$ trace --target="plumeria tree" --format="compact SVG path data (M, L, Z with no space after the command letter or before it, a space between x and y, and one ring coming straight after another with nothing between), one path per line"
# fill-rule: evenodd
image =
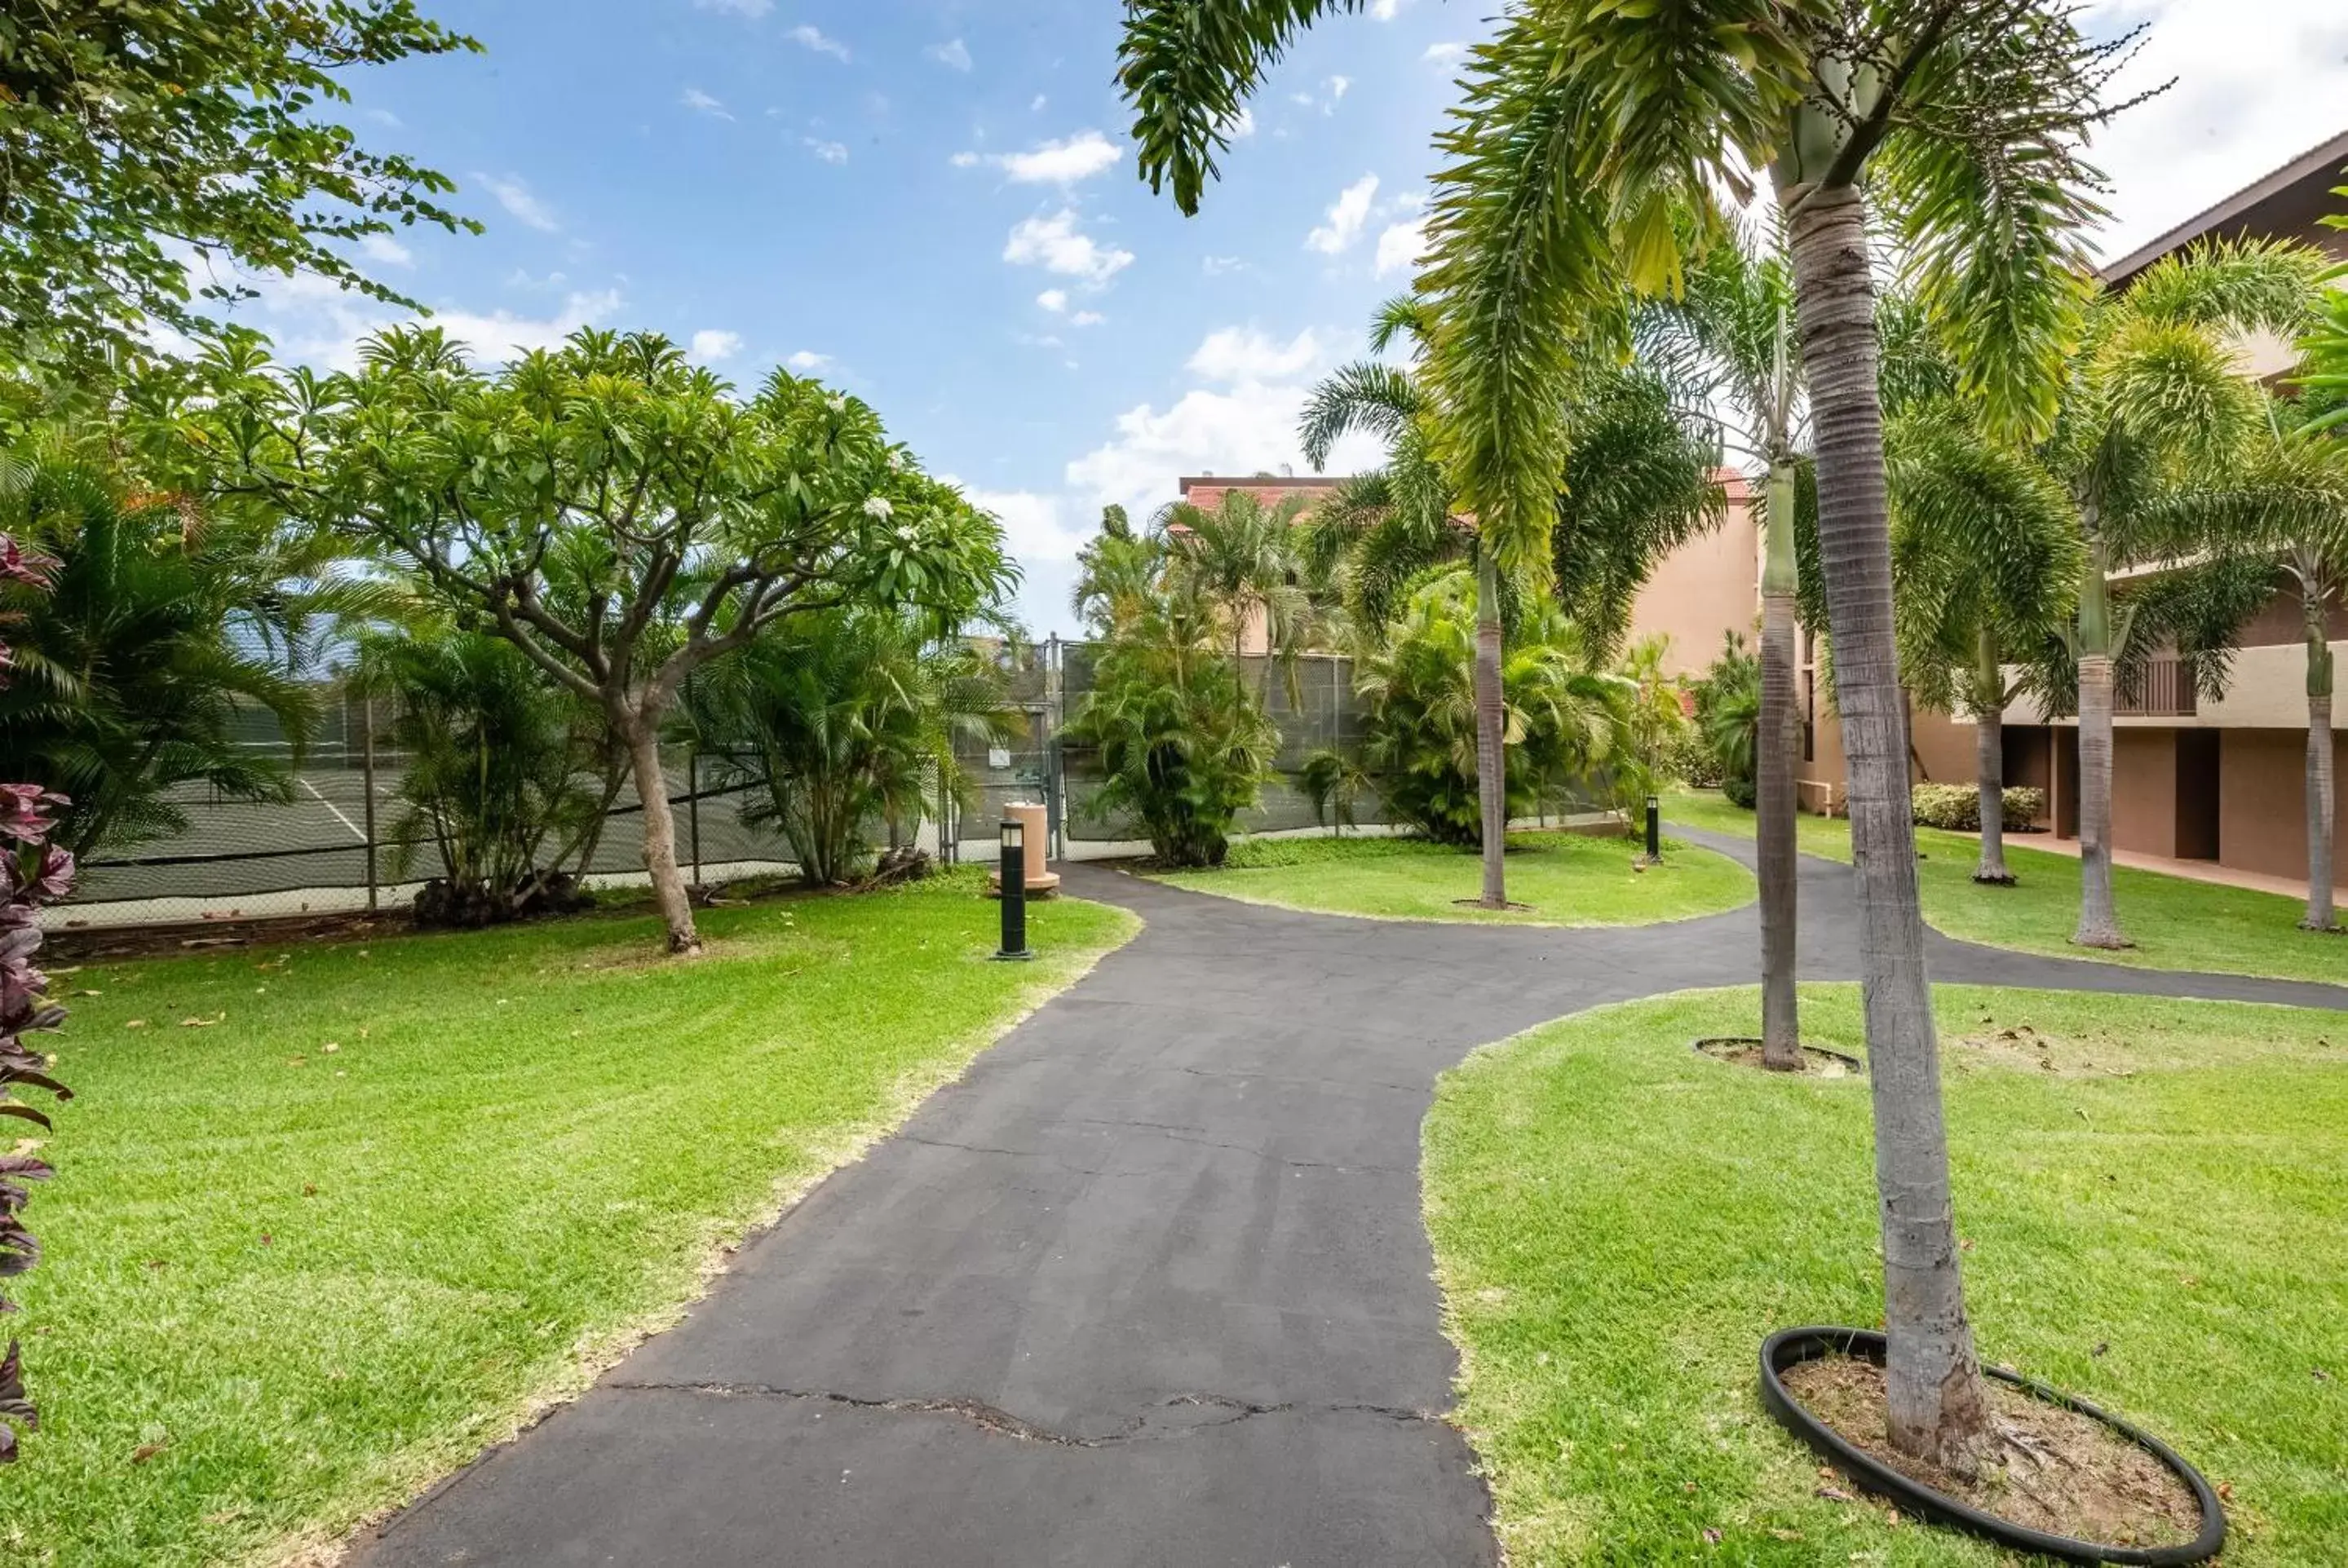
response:
M438 329L403 329L369 340L357 374L322 377L273 365L256 339L236 336L206 356L191 375L142 390L140 408L160 456L216 491L264 494L287 511L355 535L518 648L547 676L595 705L629 756L643 815L644 859L673 953L698 951L692 909L679 865L659 742L687 675L787 618L855 604L911 607L951 627L999 599L1017 580L995 520L919 468L863 402L779 371L747 399L658 334L581 331L558 350L534 352L492 374L475 367Z
M1666 292L1683 277L1689 247L1718 234L1723 194L1749 195L1754 170L1767 170L1787 230L1798 346L1816 432L1820 549L1849 762L1886 1287L1889 1439L1904 1452L1971 1471L1993 1448L1990 1409L1962 1293L1910 812L1907 733L1893 625L1870 220L1898 242L1940 330L1971 343L1967 388L2005 422L2034 435L2052 422L2064 354L2078 333L2082 241L2095 179L2079 154L2128 41L2087 37L2069 0L1688 0L1666 7L1608 0L1515 0L1469 56L1429 213L1430 258L1418 285L1436 313L1429 380L1452 411L1441 458L1464 503L1500 539L1544 527L1570 432L1554 389L1593 338L1604 341L1624 285ZM1194 211L1251 95L1302 28L1363 0L1131 0L1119 63L1145 178Z

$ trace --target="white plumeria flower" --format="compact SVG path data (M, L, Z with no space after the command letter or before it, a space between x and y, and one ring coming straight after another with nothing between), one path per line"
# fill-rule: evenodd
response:
M835 394L828 401L829 406L834 414L843 414L847 407L847 397L841 394Z
M872 496L862 504L862 511L866 516L886 522L893 516L893 507L887 498L878 496Z
M891 449L887 456L888 466L894 471L902 471L907 464L903 452L898 449Z
M894 531L900 543L909 548L913 546L919 542L919 531L910 525L901 525Z

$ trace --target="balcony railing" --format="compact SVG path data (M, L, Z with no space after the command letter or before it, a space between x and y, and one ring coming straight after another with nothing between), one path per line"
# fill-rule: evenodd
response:
M2117 694L2115 712L2119 715L2136 717L2192 717L2198 713L2198 693L2190 671L2182 661L2173 657L2156 657L2145 667L2138 690L2132 693L2124 689Z

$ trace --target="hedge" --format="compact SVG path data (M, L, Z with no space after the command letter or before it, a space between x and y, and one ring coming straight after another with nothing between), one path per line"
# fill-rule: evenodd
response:
M1979 789L1972 784L1926 784L1914 785L1911 794L1913 821L1920 825L1954 831L1979 831ZM2032 787L2008 787L2003 791L2003 827L2008 831L2023 831L2045 813L2045 792Z

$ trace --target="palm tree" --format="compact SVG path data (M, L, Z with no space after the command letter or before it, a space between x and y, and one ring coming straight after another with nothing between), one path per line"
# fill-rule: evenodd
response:
M819 612L767 630L742 650L706 667L686 702L696 745L714 759L715 788L743 787L754 797L741 814L746 825L776 826L791 845L803 880L812 887L848 882L866 867L884 824L893 844L922 819L932 789L960 790L957 741L1004 744L1015 731L1017 720L1003 675L963 639L928 639L919 617L882 609L855 608Z
M2262 425L2263 400L2236 365L2230 333L2261 326L2293 337L2309 323L2322 258L2308 247L2261 241L2215 243L2156 263L2122 295L2099 302L2069 365L2059 413L2039 457L2067 488L2085 558L2070 649L2075 668L2080 758L2081 910L2073 942L2103 949L2127 947L2113 898L2110 833L2113 712L2119 663L2165 628L2116 591L2116 574L2226 547L2227 539L2190 524L2194 514L2177 506L2175 475L2223 473ZM2188 606L2190 581L2168 585L2169 606ZM2223 673L2219 662L2204 662L2199 672L2213 681Z
M2333 734L2333 661L2328 641L2329 609L2348 579L2348 505L2335 505L2318 517L2302 517L2287 559L2302 589L2310 719L2306 766L2306 813L2309 838L2309 897L2302 926L2314 930L2335 930L2333 891L2335 790ZM2304 443L2348 429L2348 290L2337 286L2348 279L2348 264L2326 270L2320 282L2334 285L2324 293L2318 318L2300 343L2305 368L2302 382L2312 414L2302 436ZM2328 227L2348 231L2348 215L2325 218ZM2348 198L2348 186L2333 192Z
M247 717L264 713L298 753L317 723L318 689L296 671L317 655L319 628L337 616L378 613L401 597L389 584L338 574L341 547L328 536L294 532L263 507L199 508L180 496L132 491L69 437L47 431L0 456L0 529L56 564L45 589L13 584L0 589L16 679L0 695L0 775L36 782L68 796L56 842L78 856L185 831L189 820L172 796L179 785L201 784L233 799L283 802L293 795L291 766L243 744Z
M1375 361L1344 366L1315 388L1301 421L1301 441L1309 462L1319 470L1338 437L1354 429L1380 435L1389 446L1385 468L1360 478L1326 507L1313 535L1312 556L1325 565L1337 551L1354 558L1350 579L1369 584L1355 606L1374 636L1395 610L1395 591L1429 564L1463 557L1472 564L1477 597L1472 678L1482 866L1479 906L1495 909L1507 907L1505 865L1508 804L1504 674L1504 580L1533 564L1535 545L1519 535L1502 538L1460 510L1437 455L1442 412L1416 373ZM1426 349L1433 319L1417 302L1406 297L1383 305L1372 326L1372 349L1382 354L1398 341L1407 341L1417 356Z
M1588 339L1616 332L1622 283L1661 292L1680 280L1685 239L1717 230L1719 191L1748 192L1751 169L1769 169L1788 228L1799 343L1818 440L1820 545L1849 767L1886 1286L1888 1437L1902 1451L1969 1471L1990 1443L1990 1409L1963 1300L1908 796L1908 745L1893 626L1869 207L1904 244L1921 295L1943 330L1972 345L1967 377L2000 419L2035 434L2052 418L2061 357L2077 328L2078 225L2094 213L2079 149L2128 39L2088 40L2063 0L1684 0L1672 6L1517 3L1469 56L1461 109L1438 140L1447 161L1430 210L1431 261L1419 283L1437 314L1428 379L1449 411L1440 458L1488 538L1515 546L1546 528L1569 434L1555 388ZM1242 104L1303 26L1360 0L1129 0L1119 66L1147 178L1190 213L1231 143Z
M1266 641L1265 687L1268 692L1272 661L1292 660L1310 626L1310 600L1301 584L1295 523L1303 507L1301 497L1292 496L1268 507L1251 490L1227 489L1212 510L1180 501L1163 509L1152 528L1165 540L1168 569L1219 610L1236 666L1243 660L1248 631L1260 628Z
M1342 367L1313 389L1300 425L1306 459L1319 468L1340 436L1354 430L1379 435L1389 446L1386 466L1356 478L1318 510L1308 528L1304 557L1321 579L1338 580L1349 612L1372 639L1397 614L1399 591L1434 566L1466 559L1477 568L1478 724L1485 864L1483 904L1504 907L1508 776L1505 665L1509 603L1522 571L1488 570L1484 531L1463 515L1436 456L1439 414L1414 372L1371 360ZM1725 498L1714 477L1718 448L1709 419L1691 419L1673 407L1662 380L1642 364L1591 366L1560 387L1578 444L1555 482L1550 528L1543 559L1551 593L1597 660L1621 641L1632 597L1663 556L1720 519ZM1372 345L1380 352L1400 336L1423 343L1428 317L1406 298L1386 303L1373 324ZM1482 789L1486 775L1502 782L1497 790Z
M1138 612L1140 605L1156 586L1165 566L1163 540L1153 533L1136 534L1122 506L1105 507L1100 533L1078 550L1078 574L1072 593L1072 607L1097 637L1108 638Z
M1742 456L1764 468L1759 720L1755 774L1762 960L1762 1065L1775 1071L1802 1071L1796 966L1797 923L1797 763L1801 721L1796 692L1795 639L1798 587L1794 518L1799 466L1805 457L1799 365L1791 340L1792 277L1778 246L1763 251L1740 231L1705 253L1687 272L1685 288L1641 313L1641 337L1680 383L1730 408L1740 424Z
M1962 706L1975 721L1980 847L1974 882L2008 886L2015 882L2003 856L2003 712L2024 682L2008 676L2008 657L2044 650L2075 601L2085 557L2066 494L2029 454L1999 442L1958 398L1931 400L1896 421L1888 438L1893 522L1892 561L1902 668L1910 689L1924 705L1947 712Z

